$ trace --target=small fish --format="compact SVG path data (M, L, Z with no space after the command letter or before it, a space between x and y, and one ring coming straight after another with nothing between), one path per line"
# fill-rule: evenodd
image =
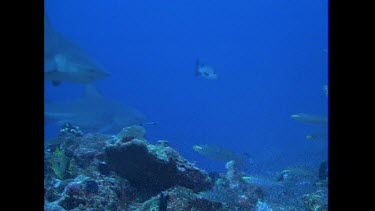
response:
M313 124L317 125L326 124L328 123L328 118L324 116L320 116L311 114L302 113L299 113L291 115L291 118L301 122L304 123L309 124Z
M157 122L144 122L146 123L141 123L140 126L148 126L157 125Z
M200 77L212 80L216 80L218 79L218 75L213 67L205 64L200 63L199 60L197 60L196 65L195 75L198 77Z
M306 136L306 139L310 140L314 140L327 138L327 134L325 133L312 133L314 134L310 134Z
M281 187L284 185L281 182L275 181L271 179L261 178L262 177L246 176L241 177L241 178L243 181L255 186L264 187Z

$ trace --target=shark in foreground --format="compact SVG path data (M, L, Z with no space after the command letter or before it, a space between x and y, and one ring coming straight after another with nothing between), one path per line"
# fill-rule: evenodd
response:
M79 126L82 131L86 133L88 132L107 133L111 134L119 132L122 128L133 125L141 125L145 123L146 118L142 113L133 108L106 98L101 95L93 85L89 84L85 86L85 95L81 98L73 101L59 102L45 102L44 118L45 124L56 123L61 124L70 123Z
M83 84L91 83L96 80L106 78L109 74L104 71L85 51L75 44L53 29L48 19L45 14L44 19L44 74L45 80L50 80L55 87L62 82L69 82Z

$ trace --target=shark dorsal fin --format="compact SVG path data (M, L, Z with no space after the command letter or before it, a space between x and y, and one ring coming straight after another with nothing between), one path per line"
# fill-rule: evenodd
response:
M84 98L89 99L97 99L102 98L102 95L101 94L93 84L86 84L84 88L85 88L84 93Z

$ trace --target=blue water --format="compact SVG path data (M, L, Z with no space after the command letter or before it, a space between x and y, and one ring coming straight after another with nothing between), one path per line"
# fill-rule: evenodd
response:
M119 0L101 1L97 0L63 1L45 0L45 10L54 28L86 51L110 73L110 77L94 83L106 97L129 105L145 113L149 121L157 122L157 125L147 127L147 139L152 143L164 138L187 159L196 162L198 166L210 171L224 171L223 163L207 159L191 149L194 144L212 144L221 146L240 153L246 152L252 155L257 168L270 169L281 169L288 165L303 164L316 166L327 157L328 139L308 141L306 135L320 130L319 126L305 125L291 119L289 115L300 112L327 115L328 99L323 90L323 85L328 84L328 0L281 1L273 0L252 1L246 0L229 1L217 0L182 0L178 1L168 0L151 1L141 0L123 1ZM64 100L75 99L83 94L83 85L64 83L55 88L46 80L45 86L45 96L50 100ZM215 67L220 76L219 80L208 80L194 76L195 63L197 59ZM58 128L53 126L45 126L45 137L49 138L56 135Z

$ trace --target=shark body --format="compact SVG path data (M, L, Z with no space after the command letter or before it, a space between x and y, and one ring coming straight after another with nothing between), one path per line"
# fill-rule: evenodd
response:
M48 19L45 14L44 19L44 74L45 80L50 80L56 86L63 82L68 82L84 84L91 83L96 80L106 78L108 75L86 52L77 45L53 29L50 24Z
M45 110L44 114L45 124L54 123L60 124L69 123L79 126L83 132L117 133L123 128L132 125L139 125L145 123L145 116L137 110L121 103L103 97L96 89L93 85L89 84L85 86L85 94L82 98L71 101L57 103L51 102L45 102Z

